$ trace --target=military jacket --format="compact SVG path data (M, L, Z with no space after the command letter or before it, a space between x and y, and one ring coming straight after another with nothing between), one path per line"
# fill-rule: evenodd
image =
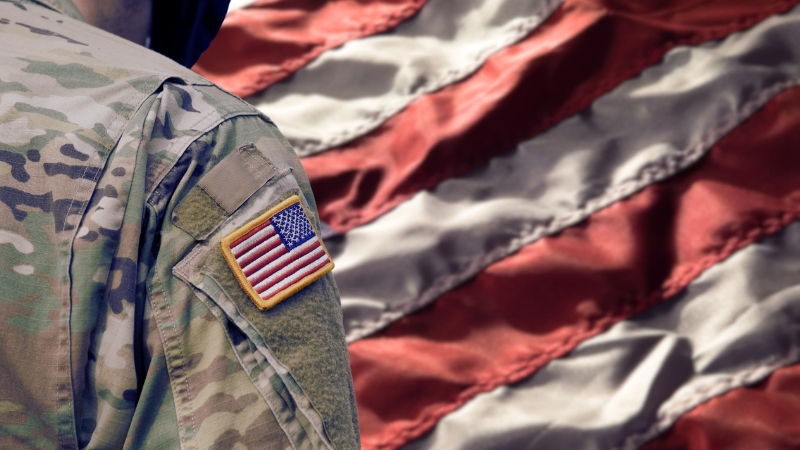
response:
M330 273L308 282L269 309L260 310L224 255L223 239L294 197L314 237L320 229L313 197L297 156L271 121L244 102L162 56L86 24L69 0L16 1L0 1L0 448L212 448L305 449L358 447L358 426L337 290Z

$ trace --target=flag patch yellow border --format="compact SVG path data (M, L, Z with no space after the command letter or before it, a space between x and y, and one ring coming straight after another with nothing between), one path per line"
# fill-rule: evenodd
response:
M225 259L240 285L259 309L265 310L273 307L331 271L334 265L317 231L310 222L308 214L298 195L293 195L220 240L220 245Z

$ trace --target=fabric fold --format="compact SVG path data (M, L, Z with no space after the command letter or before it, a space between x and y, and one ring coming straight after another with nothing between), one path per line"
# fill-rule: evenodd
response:
M273 119L301 156L307 156L340 145L375 129L415 99L465 78L480 68L488 57L523 38L540 24L560 5L563 0L532 0L524 2L513 0L429 0L414 17L396 26L388 33L350 41L338 48L326 52L295 73L290 82L277 83L264 92L246 99Z
M788 15L772 17L749 30L732 35L720 42L672 50L663 63L656 65L596 101L590 108L519 146L513 154L493 159L488 165L465 176L447 180L431 191L423 191L373 222L328 240L328 247L337 265L335 276L341 293L345 327L350 341L357 340L427 304L477 274L480 270L537 240L579 223L591 214L650 185L684 170L702 157L721 138L778 93L800 81L800 37L798 31L800 12L796 9Z
M512 386L504 386L475 398L469 404L441 420L433 433L405 447L409 450L436 449L531 449L598 448L635 449L670 426L677 418L697 406L732 389L761 380L777 368L797 362L800 356L800 283L795 275L800 269L800 224L795 223L778 234L746 248L711 269L690 284L685 291L661 305L613 326L606 332L583 342L567 356L553 361L525 381ZM746 412L736 408L734 415Z
M777 231L800 217L800 161L794 153L800 136L800 89L795 88L779 95L714 146L705 159L682 173L653 185L590 216L586 221L529 245L484 269L473 279L438 298L435 303L393 323L383 331L349 345L364 448L396 448L422 435L446 414L461 407L478 394L521 381L556 358L564 356L583 341L632 316L677 295L696 278L737 251ZM709 359L708 366L719 363Z

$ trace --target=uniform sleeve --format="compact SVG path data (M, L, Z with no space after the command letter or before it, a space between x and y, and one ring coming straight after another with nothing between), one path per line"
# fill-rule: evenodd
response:
M307 179L293 150L277 128L263 116L247 115L230 118L192 142L154 190L147 213L152 236L149 246L155 261L146 282L153 316L161 336L182 439L201 447L213 446L228 437L245 444L270 429L275 448L330 448L345 449L358 448L358 424L338 292L330 271L334 266L321 239L316 208Z

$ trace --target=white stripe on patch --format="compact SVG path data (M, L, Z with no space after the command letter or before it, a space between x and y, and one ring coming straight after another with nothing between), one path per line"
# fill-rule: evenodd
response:
M686 168L704 155L718 140L781 91L800 82L800 6L789 13L771 17L745 32L733 34L721 42L674 49L664 60L596 101L590 108L520 146L508 156L495 158L486 166L463 177L447 180L431 191L423 191L371 223L349 231L343 238L326 240L326 245L337 262L336 280L340 291L348 340L355 341L425 305L521 247L577 223L594 212Z
M249 264L241 268L245 271L252 267L257 267L262 265L268 260L274 257L279 253L285 252L285 248L282 244L277 246L273 249L258 258L254 260ZM256 276L258 272L248 277L248 281L252 277Z
M322 247L320 247L301 257L296 260L267 278L258 284L253 288L263 296L271 295L273 291L278 289L271 288L266 291L263 290L265 287L286 276L287 274L295 271L297 267L310 265L308 261L318 255L322 254L322 256L327 258ZM312 241L312 244L317 244L317 241ZM287 277L286 280L292 279L291 277Z
M776 235L745 248L711 269L690 284L683 294L631 319L619 323L603 333L583 342L567 356L553 361L523 382L479 395L459 409L444 417L430 434L406 446L404 450L478 450L524 448L529 450L602 448L631 450L639 447L669 427L683 414L714 397L741 386L759 381L776 369L800 360L800 244L800 223L795 223Z
M298 272L276 284L268 290L262 293L262 296L267 297L295 282L307 275L308 274L302 271L298 271ZM311 253L303 258L306 261L321 253L323 254L316 259L316 260L309 264L305 264L309 267L313 267L327 260L327 255L325 255L321 247L319 250Z
M254 243L259 241L265 236L270 234L274 232L274 228L270 225L269 225L253 235L246 240L232 247L232 251L237 252L243 249L248 247ZM271 238L255 247L246 253L249 254L254 251L258 248L263 248L268 245L272 244L277 239L277 235L273 238ZM245 257L245 255L239 257Z
M267 266L254 273L246 279L251 282L255 279L269 270L273 267L282 263L287 260L292 258L296 253L300 252L304 249L316 244L316 238L308 241L282 256L278 258ZM283 246L277 248L285 250ZM258 290L257 286L254 287Z

